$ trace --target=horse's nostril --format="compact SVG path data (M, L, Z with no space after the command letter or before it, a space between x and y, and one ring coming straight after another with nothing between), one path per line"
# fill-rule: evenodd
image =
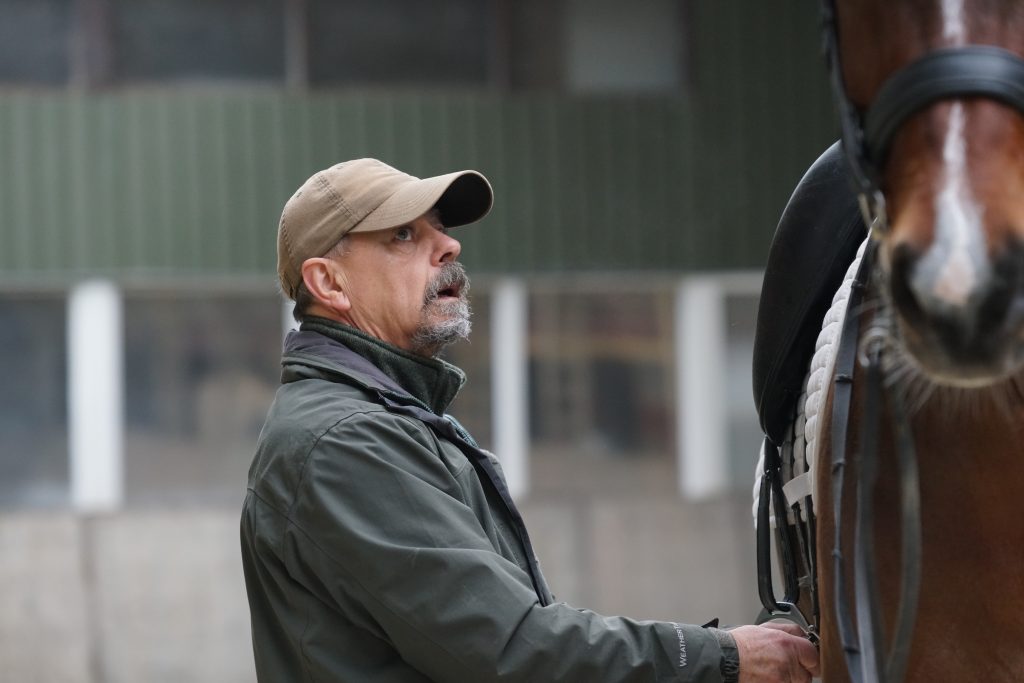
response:
M1016 242L999 250L996 256L967 274L971 276L959 291L960 297L950 297L942 287L942 281L930 264L913 250L902 246L894 249L892 260L891 289L894 304L906 326L923 339L931 339L941 347L948 358L960 363L984 362L1000 354L1012 338L1018 336L1022 318L1020 299L1024 274L1024 252Z
M891 271L890 275L891 293L896 309L905 320L915 326L923 323L926 316L925 311L912 285L914 268L919 261L920 256L917 251L906 245L899 245L893 251L891 261Z
M1020 328L1024 319L1024 243L1016 239L1011 239L1006 247L999 251L993 262L993 275L987 298L979 305L979 325L983 328L981 333L1015 337L1019 336Z

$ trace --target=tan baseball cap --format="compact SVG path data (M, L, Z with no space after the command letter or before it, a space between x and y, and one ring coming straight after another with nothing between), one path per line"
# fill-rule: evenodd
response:
M286 203L279 223L278 240L278 274L283 292L292 300L302 279L301 266L306 259L324 255L348 233L383 230L407 224L436 206L445 227L456 227L478 221L488 213L493 203L492 189L486 178L476 171L466 170L421 179L398 170L376 159L366 158L343 162L313 174Z

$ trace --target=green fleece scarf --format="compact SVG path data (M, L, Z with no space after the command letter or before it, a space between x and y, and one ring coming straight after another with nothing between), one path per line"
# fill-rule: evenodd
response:
M315 331L343 344L371 362L410 394L439 416L443 414L466 380L466 376L461 369L440 359L420 356L406 351L342 323L319 317L310 317L302 323L301 330Z

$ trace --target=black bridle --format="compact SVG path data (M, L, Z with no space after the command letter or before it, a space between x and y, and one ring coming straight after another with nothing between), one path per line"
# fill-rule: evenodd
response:
M893 74L884 82L867 111L858 110L847 95L840 59L835 0L821 0L824 50L841 127L842 144L865 223L871 238L851 293L836 362L832 419L832 489L834 524L834 613L850 679L855 683L899 683L905 675L920 589L921 548L920 493L913 435L898 391L887 391L883 368L884 340L869 338L859 343L860 306L871 277L881 286L879 271L873 267L880 237L889 229L880 174L896 132L911 116L937 101L976 97L997 100L1024 113L1024 59L1002 48L982 44L933 50ZM814 516L801 526L798 509L796 529L787 524L787 510L783 497L778 449L767 440L758 521L758 552L759 592L764 609L760 619L787 618L805 627L816 641L818 626L816 563L813 548ZM877 473L878 434L884 402L895 429L901 509L901 580L895 627L888 648L884 645L874 551L872 494ZM845 566L841 527L849 418L852 401L852 380L859 359L864 371L864 411L855 485L856 511L854 534L854 618L848 603L849 583ZM785 589L784 601L774 599L770 554L769 508L773 503L777 526L777 541ZM800 596L800 558L810 580L813 614L810 621L795 608Z

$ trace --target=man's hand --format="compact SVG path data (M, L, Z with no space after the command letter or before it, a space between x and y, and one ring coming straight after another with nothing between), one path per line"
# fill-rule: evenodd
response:
M799 627L789 622L777 621L767 623L762 626L742 626L729 631L735 640L739 657L739 683L809 683L812 677L820 674L817 649L804 635Z

